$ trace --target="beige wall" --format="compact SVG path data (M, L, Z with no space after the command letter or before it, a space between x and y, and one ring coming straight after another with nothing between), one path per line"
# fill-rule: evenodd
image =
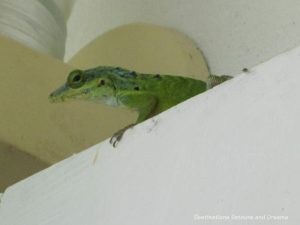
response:
M4 191L6 187L15 183L22 179L31 175L49 166L49 164L17 148L11 144L8 144L4 142L0 141L0 192Z
M54 163L99 142L109 136L121 126L124 126L130 122L123 118L129 113L126 111L115 110L107 107L99 107L99 105L80 102L65 104L50 104L48 101L48 96L50 92L65 81L65 77L72 68L62 62L27 48L7 38L0 37L0 56L1 66L0 75L1 79L0 86L0 101L1 105L0 112L0 144L1 157L0 174L0 187L3 192L3 187L36 171L43 168L47 165ZM104 126L102 122L111 118L115 118L108 126ZM14 163L8 163L13 159Z
M208 69L204 57L193 41L186 36L174 30L159 26L148 24L139 23L137 24L131 24L122 26L105 33L94 40L73 57L68 63L76 67L83 68L90 68L99 65L111 65L120 66L136 70L140 72L148 73L173 74L192 77L197 79L206 80L208 73Z
M207 69L204 59L192 41L177 32L159 27L150 25L135 24L116 29L100 37L85 48L70 61L73 67L49 56L39 53L9 39L0 36L0 57L1 65L0 100L1 104L0 113L0 192L7 186L33 173L103 140L111 136L114 132L136 120L136 114L125 109L118 109L87 102L75 102L52 104L47 101L49 93L65 82L67 74L75 67L86 68L101 65L115 65L128 67L143 72L178 74L193 76L204 79L207 75Z

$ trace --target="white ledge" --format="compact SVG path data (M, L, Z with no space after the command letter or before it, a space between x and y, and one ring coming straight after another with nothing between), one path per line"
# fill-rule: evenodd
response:
M160 224L165 225L200 224L248 224L252 217L248 217L247 222L231 215L245 216L263 216L252 224L281 224L298 225L300 220L300 185L299 181L300 157L300 118L300 75L300 47L256 67L250 71L203 94L195 97L148 121L127 132L116 150L106 141L59 163L7 189L1 198L0 213L0 225L80 225L84 224L93 225L103 224L108 225ZM230 216L214 222L210 216ZM269 216L284 216L277 219Z

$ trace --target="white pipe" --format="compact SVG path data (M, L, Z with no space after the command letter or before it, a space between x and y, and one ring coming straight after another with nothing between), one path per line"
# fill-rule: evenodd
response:
M62 59L64 55L66 34L66 24L63 16L56 4L51 1L43 1L29 0L25 1L19 0L0 0L0 35L8 37L36 50L50 55L54 57Z

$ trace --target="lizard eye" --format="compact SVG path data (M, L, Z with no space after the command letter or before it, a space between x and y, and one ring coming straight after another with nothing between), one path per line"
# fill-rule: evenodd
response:
M68 86L70 86L72 88L77 88L81 87L84 83L84 79L83 72L80 70L75 70L71 72L68 77L67 82Z
M105 85L105 80L100 80L99 84L98 82L98 87L100 87L104 85Z

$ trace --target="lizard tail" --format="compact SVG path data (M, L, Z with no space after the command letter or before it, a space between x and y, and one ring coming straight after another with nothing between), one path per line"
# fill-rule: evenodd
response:
M213 87L218 85L228 80L234 78L231 76L225 75L219 76L213 75L209 75L206 83L207 85L207 90L213 88Z

